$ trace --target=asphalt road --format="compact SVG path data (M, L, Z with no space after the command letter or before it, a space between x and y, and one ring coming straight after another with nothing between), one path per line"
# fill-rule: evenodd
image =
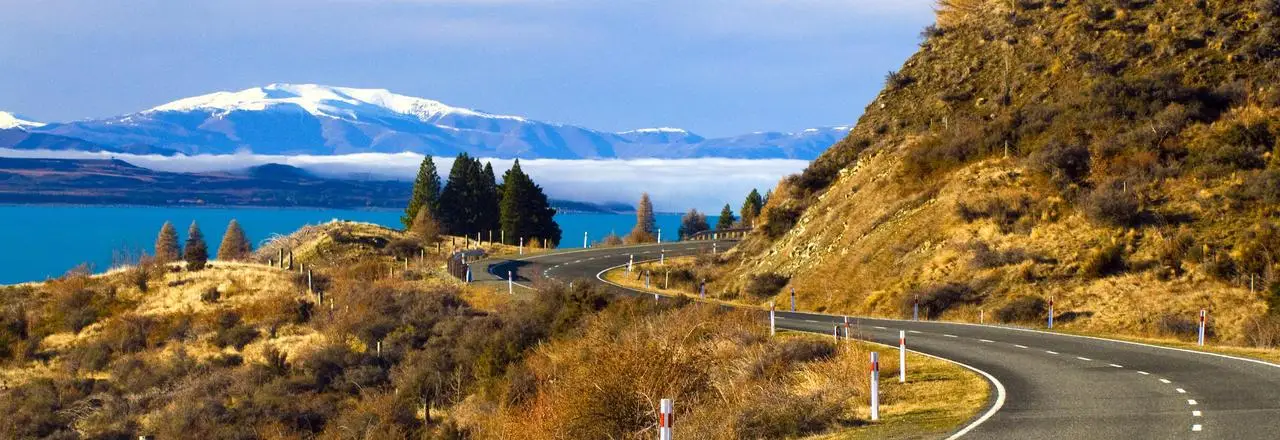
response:
M923 322L852 317L855 337L897 346L899 331L907 331L908 348L959 363L986 375L993 391L984 412L958 433L967 438L1017 439L1169 439L1173 438L1280 439L1280 365L1239 358L1109 340L1006 327L937 322ZM516 282L526 285L540 279L601 283L617 294L636 295L636 291L604 282L598 275L608 269L626 264L632 254L637 262L656 259L664 248L668 257L706 252L712 243L700 242L570 251L534 256L517 261L503 260L481 262L487 269L476 280L505 281L507 270L515 274ZM845 318L828 314L777 312L778 328L827 334ZM896 362L896 355L886 348L884 356ZM727 249L733 243L719 242L719 250ZM805 307L802 291L798 305Z

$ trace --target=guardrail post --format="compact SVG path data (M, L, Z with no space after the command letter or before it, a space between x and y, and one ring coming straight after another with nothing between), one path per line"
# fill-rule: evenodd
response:
M1207 310L1201 309L1199 317L1198 342L1198 346L1204 346L1205 344L1206 327L1207 315Z
M774 302L770 302L769 318L770 334L771 336L776 334L776 308Z
M659 440L673 440L674 411L672 399L661 399L660 403L659 426Z
M796 296L795 289L793 286L790 291L790 299L791 311L794 312L796 311Z
M906 344L905 339L906 332L900 329L899 365L900 369L899 374L899 383L906 383Z
M1048 315L1047 328L1051 329L1053 328L1054 310L1054 302L1051 296L1048 303Z
M871 421L879 421L879 364L877 351L870 354L871 359L870 374L871 383L870 386L870 417Z

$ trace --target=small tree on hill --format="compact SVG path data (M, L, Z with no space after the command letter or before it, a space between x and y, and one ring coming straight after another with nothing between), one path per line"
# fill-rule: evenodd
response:
M440 227L429 209L422 209L418 211L409 231L413 237L420 241L423 246L427 246L437 241Z
M680 238L686 238L691 236L700 232L706 231L710 229L706 215L694 209L692 209L682 217L679 232Z
M562 232L558 224L554 221L555 209L550 207L549 200L541 188L523 171L517 159L511 169L504 174L500 207L500 228L509 240L517 240L522 237L538 237L544 239L548 246L553 246L561 240Z
M641 199L637 207L636 213L637 217L637 223L633 229L627 237L628 243L646 243L656 241L656 220L651 200L647 193L642 193Z
M207 246L203 238L203 234L194 220L188 231L188 237L185 244L184 258L187 263L188 270L195 271L202 270L206 265L208 258Z
M717 230L723 230L732 228L736 219L732 210L729 204L725 204L718 219L716 227Z
M162 226L155 244L155 258L157 262L162 264L178 260L180 258L181 252L178 235L175 228L171 222L166 221Z
M432 157L428 154L422 161L414 186L412 194L404 214L401 219L402 223L407 229L412 227L420 209L426 209L430 211L433 218L438 215L441 186L440 178Z
M236 219L232 219L229 223L218 250L217 259L227 261L242 260L248 257L252 250L252 246Z

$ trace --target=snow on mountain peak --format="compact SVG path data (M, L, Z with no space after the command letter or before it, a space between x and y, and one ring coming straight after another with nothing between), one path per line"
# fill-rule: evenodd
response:
M151 109L146 112L185 112L202 110L223 113L234 111L262 111L274 106L285 105L296 106L313 115L343 119L359 120L362 115L384 112L410 116L425 122L449 115L458 115L524 121L522 117L490 114L463 108L453 107L433 100L397 94L385 89L369 89L329 86L313 84L293 84L278 83L234 92L218 92L177 100Z
M18 128L22 129L40 127L47 124L25 120L12 113L0 111L0 129L7 129Z
M690 133L686 130L678 128L664 127L659 127L655 128L644 128L620 132L619 134L640 134L661 133L682 134L686 134Z

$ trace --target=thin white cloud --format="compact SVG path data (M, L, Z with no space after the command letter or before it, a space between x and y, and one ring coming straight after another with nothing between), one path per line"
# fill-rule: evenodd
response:
M736 207L752 188L764 190L774 187L783 176L801 171L808 162L797 160L715 159L562 160L548 159L521 160L521 167L554 198L594 202L621 202L634 203L642 192L649 192L657 209L663 211L684 211L692 207L716 214L726 202ZM116 158L145 168L175 172L203 172L236 170L269 163L286 164L309 170L320 175L347 178L412 180L424 156L412 153L385 154L371 153L328 156L286 156L249 154L184 156L130 155L86 152L0 149L0 157L31 157L77 159L95 159ZM492 163L499 177L514 161L506 159L481 159ZM444 179L453 162L453 158L434 158Z

